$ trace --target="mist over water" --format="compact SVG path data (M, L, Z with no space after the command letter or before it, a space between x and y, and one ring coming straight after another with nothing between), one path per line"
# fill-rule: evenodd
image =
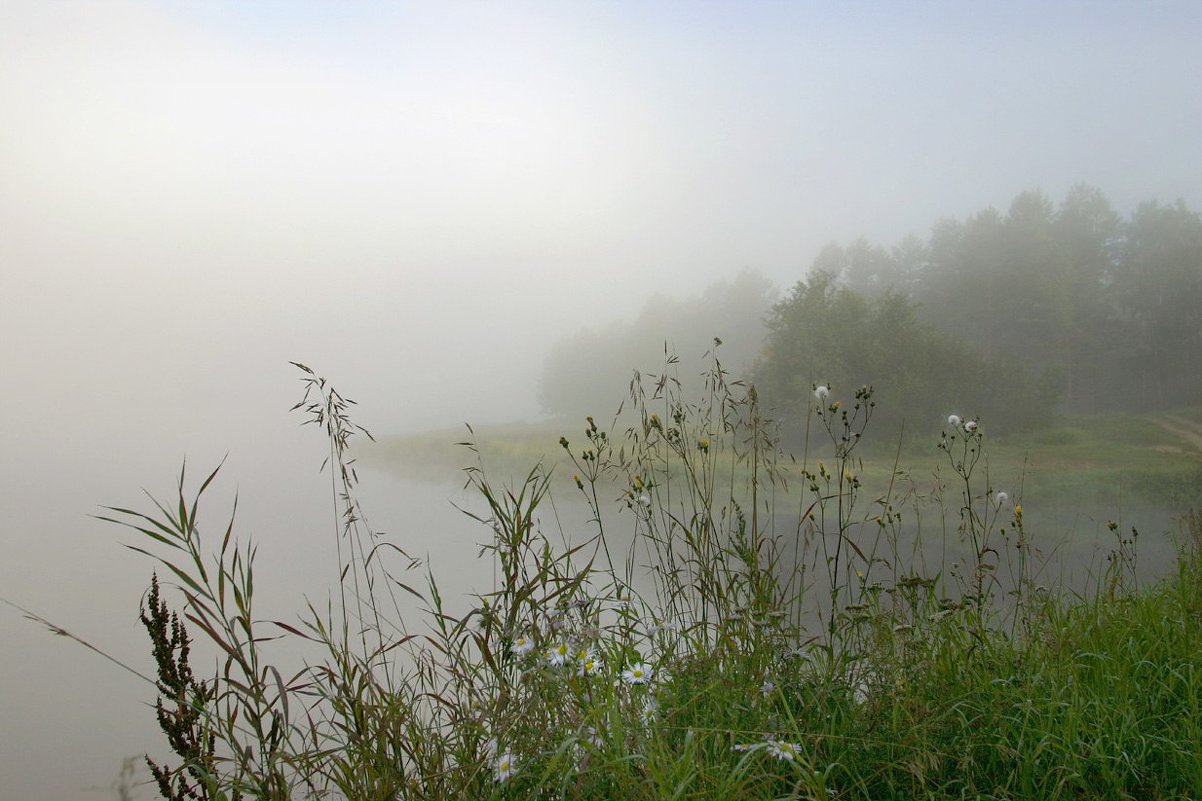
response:
M1056 198L1081 180L1102 188L1122 214L1150 198L1202 207L1202 101L1197 84L1202 8L1193 2L1084 8L1072 3L933 4L919 8L839 3L751 7L735 4L464 5L186 4L117 0L106 5L0 0L0 558L0 593L145 673L153 668L137 613L153 564L123 547L138 536L93 518L105 504L151 511L143 490L169 503L184 459L190 488L226 460L203 511L205 532L223 530L237 494L237 531L257 542L261 616L291 620L307 597L320 605L338 577L324 439L289 410L302 391L290 359L305 362L358 402L354 419L378 434L539 418L538 376L555 340L634 316L655 293L682 298L750 266L784 287L798 280L824 244L863 236L886 243L1037 187ZM152 712L153 690L121 669L0 605L0 798L107 799L123 758L164 749ZM472 547L486 533L450 504L471 504L453 485L416 484L365 470L362 499L373 526L457 576L462 591L486 588L490 575ZM675 344L700 352L709 342Z

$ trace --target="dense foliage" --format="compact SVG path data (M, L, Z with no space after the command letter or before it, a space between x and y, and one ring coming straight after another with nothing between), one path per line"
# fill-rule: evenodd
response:
M895 413L920 428L936 426L942 409L930 406L933 391L990 418L996 430L1033 425L1057 412L1144 411L1196 402L1202 395L1202 219L1183 205L1144 204L1123 221L1098 190L1078 185L1058 207L1037 191L1018 195L1005 215L991 207L963 221L945 220L935 225L926 241L911 237L889 250L862 240L843 248L832 244L819 255L810 274L774 309L757 377L766 394L784 408L796 408L814 382L877 383L888 387ZM934 383L925 391L906 383Z
M813 386L822 385L843 389L869 384L878 388L878 426L884 431L931 430L953 409L968 409L989 419L994 430L1034 427L1056 400L1058 389L1056 375L1036 376L1022 364L1001 354L984 357L960 338L940 331L920 318L918 306L893 288L871 298L842 284L833 273L819 269L795 286L790 295L773 309L755 383L778 413L805 415Z

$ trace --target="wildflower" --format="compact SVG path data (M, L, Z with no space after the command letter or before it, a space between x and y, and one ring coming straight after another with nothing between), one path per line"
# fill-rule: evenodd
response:
M800 745L769 739L767 742L767 751L773 756L780 760L791 762L796 761L799 755Z
M581 742L586 743L594 748L599 749L603 747L603 741L596 728L591 726L587 726L584 731L584 735L581 739Z
M581 676L592 675L596 674L601 668L601 663L594 651L590 649L582 649L576 654L577 670L577 675Z
M532 640L524 635L520 635L515 637L510 647L511 653L517 656L524 656L533 650L534 644Z
M645 632L647 636L655 636L659 634L671 631L676 631L680 628L677 624L657 623L647 626Z
M954 428L959 427L961 423L961 419L959 415L955 414L950 414L947 420L948 425Z
M1009 495L1004 491L999 491L995 497L996 505L1000 507L1006 504L1009 500Z
M964 423L964 428L967 433L971 434L975 432L978 426L978 422L974 420L970 420Z
M702 438L698 444L699 448L703 451L707 451L710 447L710 442L709 438Z
M829 395L830 391L828 385L818 385L814 391L814 397L819 403L823 403Z
M765 680L760 689L762 695L766 698L776 692L777 686L772 680Z
M633 595L629 590L619 589L615 595L614 608L619 609L629 607L633 601Z
M566 642L561 641L548 648L546 655L548 663L556 667L563 666L566 662L570 653L570 648Z
M503 782L510 778L516 770L516 763L511 752L507 751L497 758L495 766L495 774L497 782Z
M644 724L648 725L655 722L658 718L659 705L654 696L648 696L644 701L641 713L641 717Z
M641 493L638 497L637 501L639 505L645 508L651 506L651 498L645 493Z
M643 684L650 681L653 674L653 670L650 666L640 662L634 662L625 670L621 674L624 681L629 684Z

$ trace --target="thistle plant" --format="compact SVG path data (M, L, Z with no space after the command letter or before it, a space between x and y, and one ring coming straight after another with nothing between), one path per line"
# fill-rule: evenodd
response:
M961 538L971 543L971 572L967 577L959 576L965 582L964 599L973 613L976 632L981 636L987 626L986 618L997 579L998 553L990 541L997 515L991 516L986 495L978 493L974 485L974 475L984 456L984 436L979 421L975 419L962 420L957 414L948 417L948 425L942 433L938 446L947 456L951 469L959 483L958 532Z
M849 408L840 400L832 400L828 385L814 387L815 412L834 449L834 469L833 474L821 460L816 473L805 472L804 476L815 499L801 519L815 521L821 532L820 542L828 573L830 592L830 605L827 611L827 632L831 639L835 638L841 591L855 589L858 598L862 596L873 564L869 557L852 539L853 516L861 485L859 475L861 466L853 455L863 436L875 407L872 387L864 386L857 390ZM852 554L859 559L859 568L849 567L847 563ZM833 529L834 546L833 551L826 533ZM833 502L834 520L828 521L827 512Z

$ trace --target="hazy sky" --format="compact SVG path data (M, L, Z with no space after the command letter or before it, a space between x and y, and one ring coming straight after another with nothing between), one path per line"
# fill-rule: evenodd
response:
M537 416L535 383L548 343L580 326L632 315L653 292L686 295L750 265L784 285L797 280L824 243L864 237L886 244L1039 187L1057 202L1075 182L1097 185L1123 214L1150 198L1202 207L1202 2L786 2L576 3L0 2L0 479L0 595L57 616L60 624L140 658L135 606L149 569L117 548L122 537L85 516L102 503L136 503L139 486L166 492L184 454L206 468L227 452L253 528L267 543L303 528L321 445L285 413L298 388L288 359L305 360L362 403L360 421L378 431ZM0 606L0 798L99 798L124 757L156 737L143 689Z

